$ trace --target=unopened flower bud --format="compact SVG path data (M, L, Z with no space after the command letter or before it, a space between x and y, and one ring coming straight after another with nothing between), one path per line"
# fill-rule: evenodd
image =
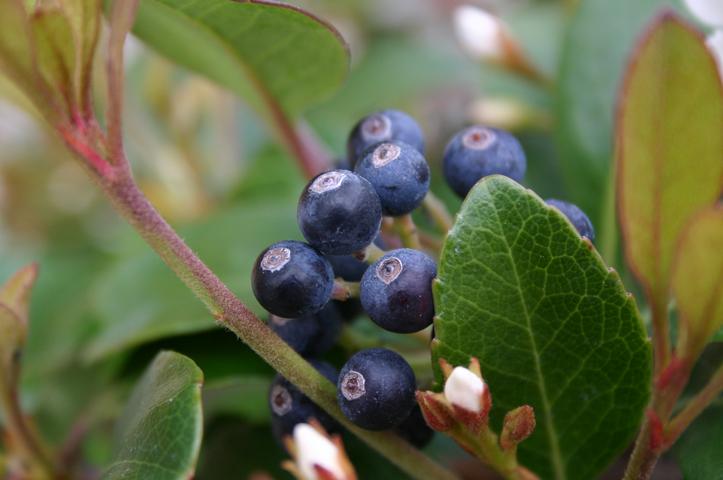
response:
M416 391L416 398L426 422L431 429L438 431L446 431L453 427L455 422L449 405L446 401L443 395L438 394L431 392Z
M723 28L713 32L712 34L707 37L706 43L709 49L710 49L718 63L718 67L722 77L723 77Z
M521 442L530 436L534 430L536 422L533 408L528 405L524 405L513 410L507 413L504 420L502 432L500 438L500 445L504 451L515 447Z
M469 5L464 5L459 7L454 11L453 18L456 34L461 45L469 55L475 59L500 62L504 61L505 56L504 35L504 27L501 21L495 16L480 8Z
M305 423L300 423L295 426L293 432L293 439L287 438L287 447L294 457L294 462L285 462L283 466L300 480L356 480L356 475L347 457L339 438L330 439L319 423L312 420L309 424Z
M459 366L454 368L451 374L444 385L444 394L448 401L453 405L475 413L480 413L483 409L483 397L487 387L483 380L468 369L464 367Z
M723 27L723 3L719 0L684 0L689 10L702 22L708 25L716 27Z

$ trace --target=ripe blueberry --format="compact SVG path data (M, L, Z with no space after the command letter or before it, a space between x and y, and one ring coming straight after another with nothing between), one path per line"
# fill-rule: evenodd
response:
M315 404L292 384L280 375L276 375L269 390L269 406L271 411L272 427L272 432L277 441L283 445L282 440L284 436L292 434L294 426L299 423L306 422L311 418L317 419L328 432L340 431L340 427L337 422L322 409ZM312 364L320 373L334 383L337 382L338 373L334 367L327 363L313 360Z
M518 182L523 179L526 169L526 158L523 150L517 139L509 133L503 130L478 125L467 128L456 134L446 146L443 159L443 171L446 181L455 193L464 198L475 183L483 177L494 174L500 174L509 177Z
M396 216L403 215L411 212L421 203L429 189L430 177L429 165L423 155L413 147L400 141L389 141L380 143L366 150L363 156L356 164L355 172L365 178L372 184L380 198L384 215Z
M434 435L434 431L427 425L420 408L418 404L415 404L411 412L401 424L395 428L395 432L400 436L419 449L424 448L432 439Z
M393 140L397 140L407 143L424 155L424 142L422 130L415 120L405 113L397 110L388 109L373 113L363 118L355 125L350 134L347 143L347 157L352 168L361 159L365 150L378 143Z
M585 213L577 206L571 203L555 199L547 199L546 203L560 211L564 215L565 215L579 233L580 235L588 238L589 240L594 241L595 237L595 233L592 223Z
M434 316L434 309L432 291L432 282L436 274L436 264L429 256L420 251L404 248L388 252L368 268L363 277L360 286L360 297L364 310L376 324L387 330L398 333L409 333L419 331L431 324Z
M297 220L302 233L310 244L325 254L343 255L352 254L365 248L372 242L379 231L382 216L380 201L372 185L365 179L352 172L344 170L333 170L316 176L306 187L299 200L297 212Z
M333 289L334 277L331 265L321 254L307 244L296 241L284 241L273 244L263 251L257 259L252 274L252 287L255 297L264 308L273 314L286 318L294 318L320 311L329 300Z
M342 323L340 315L335 305L330 302L320 311L314 314L309 314L296 318L285 318L270 314L268 323L272 330L302 356L313 357L324 354L334 345L340 334Z
M393 428L406 419L416 402L414 396L416 385L414 373L408 363L398 354L386 349L374 348L361 351L352 356L342 368L337 385L337 398L343 414L354 424L370 430L381 430Z

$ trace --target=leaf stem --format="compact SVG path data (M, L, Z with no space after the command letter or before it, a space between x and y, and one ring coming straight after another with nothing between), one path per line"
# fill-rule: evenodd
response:
M645 480L650 478L659 457L674 444L683 432L717 396L723 389L723 364L718 368L704 388L694 396L674 418L670 419L673 409L689 379L695 359L682 359L674 357L656 379L652 398L647 416L638 436L625 473L625 480Z
M56 466L52 457L47 451L42 441L37 435L36 431L30 426L21 408L16 384L11 380L0 375L0 406L4 413L7 431L14 443L20 449L26 460L30 462L39 469L44 478L54 478L59 475L56 470Z
M122 138L123 80L124 76L123 61L123 54L125 39L132 26L138 5L138 0L112 1L110 20L110 33L108 43L107 75L108 79L108 107L107 111L108 141L111 154L109 160L119 158L122 153Z
M449 230L453 227L454 219L447 209L444 203L429 190L423 201L422 205L432 220L441 232L446 235Z
M686 405L668 424L666 429L665 442L666 449L673 445L684 431L723 390L723 365L721 365L712 376L706 386L695 395Z
M655 374L656 379L667 366L671 357L670 329L667 305L667 295L653 295L651 305L651 316L654 356Z

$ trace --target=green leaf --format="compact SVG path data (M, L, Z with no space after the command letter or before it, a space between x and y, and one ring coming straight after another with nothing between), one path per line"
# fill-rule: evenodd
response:
M670 286L671 266L677 241L683 228L695 212L714 204L720 194L723 175L723 90L715 61L702 36L671 13L665 13L657 18L633 56L621 93L617 140L617 192L619 219L625 241L625 251L628 262L653 302L664 308Z
M85 359L92 360L153 340L167 336L207 330L215 326L214 321L203 306L154 253L144 247L143 251L130 251L120 258L108 272L97 281L93 302L102 323L85 351ZM200 223L181 230L181 234L199 255L256 314L263 315L264 311L255 300L250 287L251 270L256 257L267 245L282 239L295 239L299 237L295 216L294 199L282 194L279 198L250 202L207 219Z
M469 194L443 247L435 290L435 303L438 314L435 323L437 340L432 351L435 362L441 357L456 365L466 365L471 357L478 357L493 397L492 423L498 428L506 412L525 403L534 407L538 424L533 435L519 446L522 463L544 479L592 479L625 448L637 428L649 395L651 372L650 348L633 298L626 292L617 274L606 266L588 241L581 238L564 216L530 192L506 177L490 176L478 183Z
M172 0L141 0L134 28L135 34L173 61L208 77L241 96L253 107L273 122L280 113L294 117L309 106L330 96L343 83L348 67L348 52L343 40L335 29L302 9L280 3L260 1L198 0L179 2Z
M656 10L671 2L664 0L584 0L579 2L576 12L568 28L561 59L557 90L558 132L561 160L568 188L577 204L595 220L600 217L603 196L610 163L613 156L613 118L616 94L626 61L642 28Z
M118 422L116 435L115 460L101 477L106 480L121 479L187 480L193 476L200 448L202 433L201 389L203 374L191 360L174 352L162 352L155 359L137 385Z
M684 231L678 246L673 270L672 285L679 313L679 332L686 337L681 344L686 353L678 352L681 356L692 355L696 356L702 350L709 338L723 326L723 255L719 252L723 241L723 204L698 214Z
M30 304L30 295L38 275L38 266L35 264L31 264L17 271L4 285L0 286L0 303L13 311L22 322L26 324L28 320Z
M28 329L28 322L30 303L30 294L37 278L38 269L36 264L31 264L19 270L0 286L0 368L2 368L1 377L10 369L15 355L24 347Z
M719 478L723 469L723 457L720 453L720 447L723 442L723 404L707 409L687 430L676 444L674 450L680 467L686 480L706 480Z

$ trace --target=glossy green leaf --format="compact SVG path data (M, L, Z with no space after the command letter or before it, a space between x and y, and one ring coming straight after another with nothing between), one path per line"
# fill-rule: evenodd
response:
M676 244L682 230L694 213L714 203L720 194L723 175L723 90L715 61L702 36L670 12L657 18L634 54L621 93L617 140L617 189L619 218L625 242L625 251L628 262L654 303L665 306L670 285L670 273Z
M558 119L557 138L559 142L561 159L567 187L575 201L596 221L600 216L608 171L613 154L613 120L616 94L627 59L641 30L658 9L671 2L666 0L581 0L568 28L558 75L557 101Z
M216 324L203 306L152 251L145 248L141 251L129 251L108 272L98 280L93 297L94 306L101 322L96 335L90 342L85 352L86 358L92 360L162 337L211 329ZM237 295L259 315L264 313L251 292L250 280L253 263L260 252L271 243L284 239L295 239L299 237L295 216L295 199L283 195L279 198L250 202L209 218L200 223L180 230L186 241Z
M270 120L282 113L294 117L307 107L328 97L337 89L345 77L348 67L348 53L344 41L333 27L299 8L277 2L217 0L194 0L182 2L171 0L141 0L133 32L157 50L177 63L206 76L238 94Z
M720 478L723 467L723 457L720 453L720 448L723 443L723 405L719 404L708 409L691 425L675 445L674 450L680 467L686 480L707 480Z
M472 355L479 359L493 398L492 422L498 429L505 412L523 404L533 405L538 425L532 436L520 445L521 462L544 479L592 479L627 446L636 430L649 395L651 371L650 347L635 303L614 271L608 269L590 243L582 238L558 211L547 206L538 196L505 177L493 176L480 181L468 195L443 248L435 290L435 303L438 314L435 325L437 339L433 351L434 359L444 358L456 365L466 365Z
M174 352L162 352L155 359L137 385L117 424L115 454L115 459L101 477L105 480L123 479L186 480L193 477L201 443L202 429L201 387L204 375L190 359Z
M695 355L701 351L709 338L723 326L723 256L720 251L723 241L723 204L698 214L683 233L678 247L673 270L672 285L679 313L681 335L686 335L682 343L687 354Z

